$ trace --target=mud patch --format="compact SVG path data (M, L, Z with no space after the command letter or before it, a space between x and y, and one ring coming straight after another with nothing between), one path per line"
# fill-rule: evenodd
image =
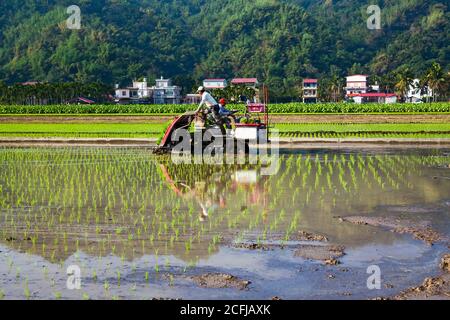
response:
M397 218L383 217L375 217L353 216L348 217L343 217L339 219L342 221L349 222L354 224L361 225L369 225L371 226L388 228L394 232L401 234L411 234L415 238L423 241L430 245L432 245L437 242L446 240L442 236L431 228L427 222L416 222Z
M441 260L440 267L444 272L450 273L450 254L446 254L446 256L445 254Z
M299 231L299 232L291 237L291 240L304 241L326 242L328 242L328 238L326 236L319 234L312 233L305 231Z
M236 243L238 244L234 244L233 247L238 249L255 250L269 251L275 249L273 248L278 248L282 249L285 248L281 245L268 245L253 243Z
M450 299L450 273L440 277L430 278L425 279L422 285L408 289L393 298L395 300L410 300L433 299Z
M251 282L246 280L241 279L232 275L216 273L217 274L206 274L195 276L190 278L199 286L205 288L233 288L241 290L247 289Z
M340 264L338 259L345 255L344 250L346 249L342 246L330 245L300 245L293 255L296 257L300 257L304 259L310 260L321 261L328 265L336 265Z

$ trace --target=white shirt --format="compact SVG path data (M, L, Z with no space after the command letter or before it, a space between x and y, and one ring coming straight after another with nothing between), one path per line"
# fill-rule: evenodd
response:
M211 94L205 91L202 95L202 99L199 105L199 107L198 109L199 111L204 104L208 107L212 107L213 106L218 105L217 101L213 98Z

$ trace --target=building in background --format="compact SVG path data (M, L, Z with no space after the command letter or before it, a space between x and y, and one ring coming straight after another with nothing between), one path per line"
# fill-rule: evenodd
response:
M318 101L318 79L304 79L303 82L303 102L306 103L317 103Z
M380 86L377 82L373 85L369 85L368 92L371 93L369 92L373 92L377 93L380 92Z
M133 86L131 87L137 89L137 94L140 99L150 99L152 96L152 88L148 86L148 82L147 78L144 78L143 81L133 81Z
M156 80L156 85L149 87L147 79L145 78L141 81L133 81L133 85L131 87L121 88L116 84L115 97L115 102L122 104L150 103L159 104L177 104L181 103L181 87L172 84L171 79L164 79L162 76L161 79Z
M153 91L152 93L152 88L148 86L147 78L144 78L143 81L133 81L132 86L124 88L120 88L119 85L116 85L115 94L115 102L121 104L131 104L150 103L152 97Z
M349 97L350 95L359 94L366 94L368 91L367 78L369 77L366 75L353 75L347 77L345 91L346 89L346 96Z
M259 83L257 78L236 78L231 81L231 84L236 85L243 85L256 89L259 87Z
M120 88L118 87L120 86L116 85L114 101L119 104L132 104L139 103L138 90L139 92L138 88L128 87L124 88Z
M208 90L215 89L225 89L228 85L227 80L225 79L205 79L203 82L203 87Z
M236 78L231 81L231 85L238 86L245 86L253 89L255 93L254 97L240 96L239 100L242 102L249 102L258 103L260 102L259 89L259 82L257 78Z
M199 104L201 102L202 96L199 94L187 94L185 98L184 99L184 103L187 104Z
M426 89L426 92L422 92L422 91L419 86L420 82L420 80L418 79L414 79L413 83L410 87L407 94L406 101L407 102L413 103L417 103L426 102L425 100L433 96L433 91L429 88Z
M352 93L347 95L348 98L353 100L355 103L359 104L368 103L372 103L389 104L396 103L398 99L397 95L393 93L382 93L376 92L378 93Z
M161 79L156 80L156 86L152 87L153 91L153 98L155 104L181 104L181 87L172 84L171 79L164 79L162 76Z

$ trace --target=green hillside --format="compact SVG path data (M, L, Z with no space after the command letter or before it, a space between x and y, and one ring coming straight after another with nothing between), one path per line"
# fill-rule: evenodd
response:
M68 0L10 0L0 2L0 80L10 84L31 80L55 82L66 81L118 83L125 84L132 78L147 76L152 79L162 76L171 77L188 91L204 77L256 76L269 84L277 96L295 95L302 77L319 77L333 74L343 76L350 72L362 72L380 76L408 67L417 77L437 61L448 71L450 64L450 16L447 0L433 0L361 1L355 0L326 1L298 0L258 0L254 1L234 0ZM378 3L382 9L382 30L368 30L366 26L368 4ZM82 30L69 30L65 22L68 16L65 9L72 4L78 4L82 13Z

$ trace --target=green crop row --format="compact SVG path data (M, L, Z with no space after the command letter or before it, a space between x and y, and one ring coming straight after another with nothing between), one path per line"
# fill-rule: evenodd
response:
M101 105L0 105L0 114L179 114L188 111L195 110L196 105L108 105L105 104ZM342 103L312 104L295 103L281 104L270 104L269 109L270 113L283 113L287 114L300 113L404 113L431 113L450 112L450 103L446 102L441 103L419 104L364 104ZM245 106L241 104L239 105L229 105L228 108L238 110L241 112L245 112Z
M281 132L278 137L285 138L332 138L336 139L351 138L363 139L370 138L379 138L402 139L446 139L450 138L450 133L432 132Z
M384 104L365 104L343 103L313 104L292 103L287 104L278 104L270 106L270 112L273 113L417 113L425 113L430 112L434 113L439 112L450 112L450 103L415 104L410 103Z

